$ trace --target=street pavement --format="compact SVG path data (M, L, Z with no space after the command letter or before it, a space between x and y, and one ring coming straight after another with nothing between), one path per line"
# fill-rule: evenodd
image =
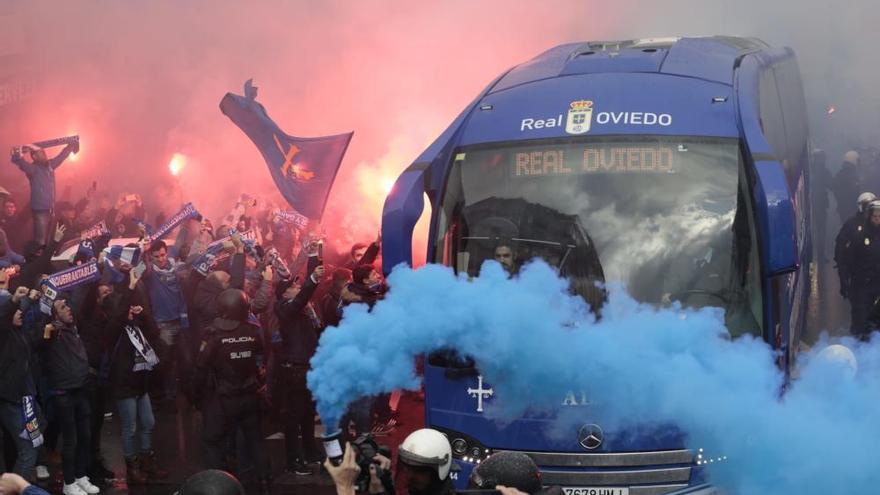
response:
M185 399L178 398L178 412L171 412L160 407L156 412L156 427L153 435L154 445L160 465L171 473L167 479L140 486L128 486L124 478L125 468L121 450L119 421L115 414L106 421L102 433L102 447L107 467L116 473L117 478L103 488L101 493L111 495L131 494L140 495L172 494L191 475L203 469L203 448L201 440L201 418L199 412L187 407ZM313 465L313 475L301 476L283 473L285 464L283 436L278 426L267 420L264 424L264 446L270 461L274 481L272 493L276 495L336 494L332 480L327 473ZM404 394L399 404L399 426L388 435L376 438L380 444L397 447L410 432L423 426L424 417L423 402L414 394ZM52 481L39 484L50 492L60 494L62 485L60 459L55 454L50 457L50 471L53 476ZM247 493L257 493L256 486L246 485ZM243 480L250 477L250 472L238 473ZM319 435L323 430L320 425L315 435Z

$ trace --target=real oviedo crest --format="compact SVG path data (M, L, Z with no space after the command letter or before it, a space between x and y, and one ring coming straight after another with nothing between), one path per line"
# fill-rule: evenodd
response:
M570 103L565 129L568 134L584 134L590 131L591 126L593 106L593 101L589 100L578 100Z

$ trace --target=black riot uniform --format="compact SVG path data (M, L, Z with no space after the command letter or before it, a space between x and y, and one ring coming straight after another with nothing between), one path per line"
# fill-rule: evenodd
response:
M851 295L853 269L850 265L853 258L852 253L854 246L859 242L864 240L862 239L866 221L866 217L864 213L859 211L845 222L838 233L835 239L834 254L834 259L838 272L840 283L840 295L847 300Z
M259 364L263 355L263 346L258 328L247 322L249 302L245 293L237 289L227 289L218 297L219 315L205 333L196 362L195 389L203 394L204 438L208 468L222 469L226 441L240 427L255 457L254 461L264 490L268 487L268 472L261 445L261 415L258 391L260 387Z
M871 216L880 214L880 201L873 201L867 209L867 219L860 233L854 238L849 250L848 265L851 270L851 292L850 297L852 312L851 330L854 336L865 338L868 332L867 319L871 308L880 296L880 226L874 224L871 220Z

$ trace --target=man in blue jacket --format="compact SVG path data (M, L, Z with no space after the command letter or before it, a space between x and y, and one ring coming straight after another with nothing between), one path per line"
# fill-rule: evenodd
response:
M55 179L54 172L70 154L79 152L79 143L76 141L66 146L55 158L48 159L44 149L31 145L20 148L12 148L12 162L18 166L25 174L29 180L31 192L30 202L33 218L33 230L34 240L41 244L46 244L55 201ZM30 155L31 162L25 160L22 151Z

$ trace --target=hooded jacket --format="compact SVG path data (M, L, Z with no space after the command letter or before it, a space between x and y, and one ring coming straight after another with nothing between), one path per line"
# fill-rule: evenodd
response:
M101 305L97 304L97 284L90 284L86 289L81 303L75 305L78 309L76 316L80 336L85 346L89 361L90 367L97 370L101 368L108 345L108 338L106 331L109 320L111 316L113 301L121 296L117 293L109 294Z
M30 366L32 342L32 333L25 327L13 327L12 318L18 306L8 299L0 309L0 352L0 399L10 402L20 402L23 396L35 394Z
M43 361L49 389L55 391L60 391L76 389L85 386L90 374L88 356L83 342L75 325L67 325L55 319L52 323L55 329L49 339L43 339L44 356Z

